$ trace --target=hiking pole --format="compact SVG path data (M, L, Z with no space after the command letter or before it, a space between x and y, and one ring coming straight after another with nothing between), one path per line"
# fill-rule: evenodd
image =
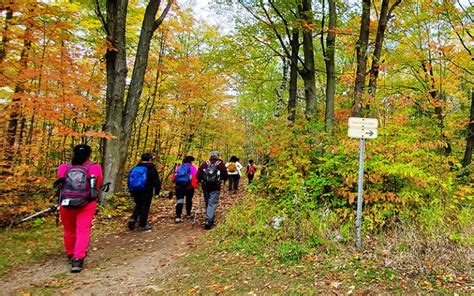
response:
M196 207L193 219L192 225L194 226L194 223L195 225L197 218L199 210L200 212L201 206L201 199L199 195L198 196L198 200L197 207ZM205 192L202 190L201 188L201 192Z
M54 211L57 211L58 206L59 205L55 204L43 210L26 217L18 221L15 221L11 223L11 226L15 226L32 219L36 217L40 216L46 213Z
M104 183L100 188L98 188L99 193L101 191L105 193L109 192L110 188L110 186L111 182L106 182L108 183ZM100 205L103 205L104 203L104 199L102 194L99 194L99 196L98 201Z

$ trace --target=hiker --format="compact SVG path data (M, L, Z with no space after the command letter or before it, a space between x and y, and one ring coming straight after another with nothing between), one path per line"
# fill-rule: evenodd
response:
M236 156L232 156L229 160L229 162L225 165L227 169L229 181L229 193L236 193L238 189L239 182L241 175L241 170L243 167L240 163L238 158Z
M71 162L61 164L58 168L57 176L58 180L56 182L62 184L60 191L60 202L59 200L61 222L64 228L64 244L66 252L71 264L71 272L75 273L80 272L83 268L83 263L86 256L89 244L92 221L97 209L97 188L100 188L103 180L102 169L100 165L93 163L89 160L92 151L90 146L83 144L74 147Z
M221 182L227 180L228 174L225 166L223 162L219 157L218 151L213 151L210 155L210 159L202 163L198 170L197 177L198 181L202 184L202 188L204 195L205 199L206 211L206 217L204 225L204 229L208 230L211 229L215 222L215 212L218 205L221 186Z
M197 173L197 168L191 163L196 159L192 156L186 156L183 160L183 164L176 168L175 174L172 175L172 180L175 184L175 192L177 200L176 207L176 214L175 223L182 223L182 215L184 200L186 197L186 218L191 220L192 216L192 201L194 194L195 188L197 187L198 183L196 175Z
M248 180L248 184L251 184L254 178L255 173L257 169L256 168L252 159L250 159L246 167L246 173Z
M128 227L130 230L134 230L138 219L139 223L138 231L146 231L151 229L150 225L147 221L150 208L154 192L157 197L160 194L161 184L157 171L153 162L153 155L150 153L144 153L141 157L141 161L134 167L130 171L128 178L128 188L135 202L135 208L128 222Z

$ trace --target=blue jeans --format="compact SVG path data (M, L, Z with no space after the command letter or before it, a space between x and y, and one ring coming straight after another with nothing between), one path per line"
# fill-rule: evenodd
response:
M204 191L204 195L206 206L206 218L209 222L213 223L215 218L215 212L217 208L219 200L219 197L220 191Z

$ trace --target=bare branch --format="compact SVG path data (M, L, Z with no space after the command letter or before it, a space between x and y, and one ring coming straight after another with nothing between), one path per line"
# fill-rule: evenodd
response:
M170 10L172 5L174 1L172 0L168 0L167 6L164 9L159 18L155 20L153 27L153 31L154 31L159 27Z
M99 0L95 0L94 3L95 12L101 22L102 25L105 32L106 32L107 36L111 36L111 34L110 30L102 13L100 7Z

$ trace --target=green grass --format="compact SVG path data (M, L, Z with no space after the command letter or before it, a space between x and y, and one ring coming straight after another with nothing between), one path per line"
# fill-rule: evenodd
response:
M53 219L39 220L44 222L33 222L34 226L29 225L22 227L0 230L0 249L2 250L0 254L0 275L3 275L11 269L28 262L37 262L49 256L56 256L61 253L63 249L62 236L62 227L56 227Z
M466 294L470 275L464 266L464 272L458 273L458 281L446 276L452 272L434 273L435 267L423 266L424 272L413 262L400 262L410 250L404 241L391 245L375 236L364 241L364 247L360 250L356 250L351 243L341 242L337 243L318 240L309 248L294 241L269 242L265 238L229 236L222 225L212 231L195 252L186 257L180 259L175 270L159 278L154 284L160 288L160 295L185 295L192 294L213 295L218 294L229 295L266 294L275 295L359 294L431 294ZM451 262L444 262L447 271L450 267Z

